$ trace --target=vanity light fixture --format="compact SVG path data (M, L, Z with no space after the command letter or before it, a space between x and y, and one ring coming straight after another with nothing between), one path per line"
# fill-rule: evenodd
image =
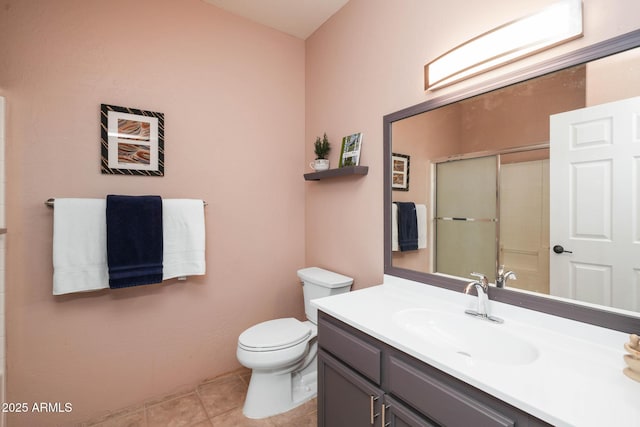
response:
M424 66L425 90L434 90L506 64L527 56L583 36L582 9L582 0L561 0L532 15L510 22L472 39L444 54Z

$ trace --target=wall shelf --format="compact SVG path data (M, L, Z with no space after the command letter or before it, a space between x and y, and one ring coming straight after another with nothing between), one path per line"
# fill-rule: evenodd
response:
M346 176L359 175L363 176L368 174L368 166L349 166L341 168L331 169L324 171L310 173L304 174L305 181L316 181L324 179Z

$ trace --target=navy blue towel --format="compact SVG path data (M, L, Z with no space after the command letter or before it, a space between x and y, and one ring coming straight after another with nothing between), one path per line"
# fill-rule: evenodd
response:
M107 243L107 257L109 273L109 288L121 288L162 282L163 271L162 199L158 196L131 196L108 195L106 201Z
M400 251L418 250L418 230L415 204L411 202L394 202L397 206L398 243Z

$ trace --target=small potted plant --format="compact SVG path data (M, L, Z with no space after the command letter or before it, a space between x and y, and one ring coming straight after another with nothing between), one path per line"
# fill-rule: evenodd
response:
M317 137L314 146L314 150L316 157L315 161L310 164L311 168L317 171L323 171L329 169L329 161L327 157L330 151L330 143L325 132L323 138Z

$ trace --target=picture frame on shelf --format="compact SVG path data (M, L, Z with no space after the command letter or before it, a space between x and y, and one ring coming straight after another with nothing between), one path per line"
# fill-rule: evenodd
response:
M409 191L409 177L410 157L411 156L397 153L392 153L392 190L405 191Z
M101 174L135 175L144 176L164 176L164 114L162 113L105 104L101 104Z
M358 166L360 162L360 155L362 143L362 138L363 134L360 132L354 134L343 137L342 142L341 151L339 159L339 168L350 166Z

